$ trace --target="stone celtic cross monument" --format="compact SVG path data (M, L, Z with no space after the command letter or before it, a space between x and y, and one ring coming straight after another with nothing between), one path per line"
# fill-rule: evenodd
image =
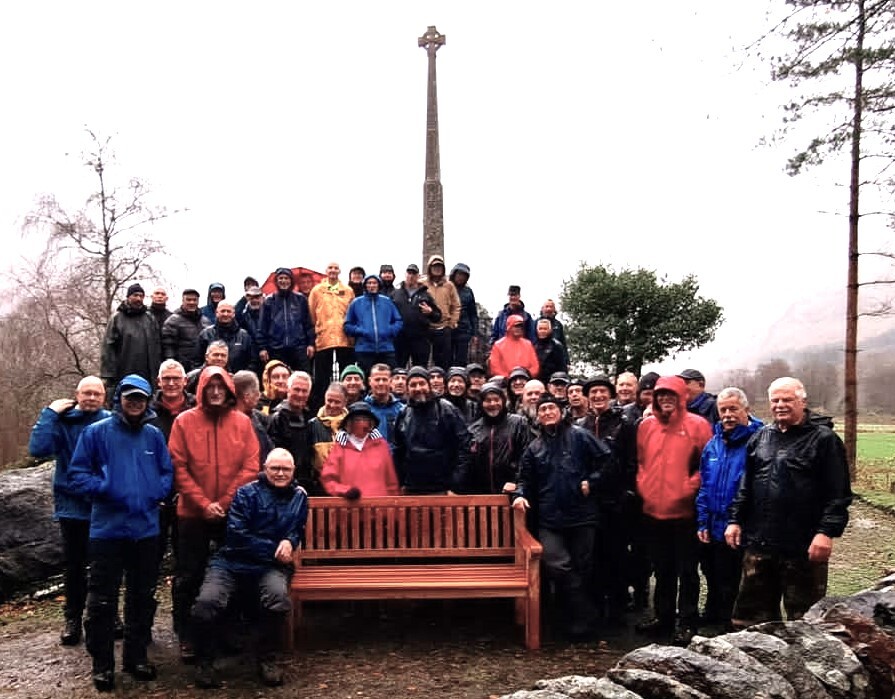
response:
M425 34L418 39L418 45L426 49L428 58L427 120L426 125L426 158L424 192L423 241L423 254L421 268L425 272L426 261L433 254L444 255L443 194L440 178L440 166L436 72L436 53L441 46L445 44L445 35L439 33L434 26L429 26Z

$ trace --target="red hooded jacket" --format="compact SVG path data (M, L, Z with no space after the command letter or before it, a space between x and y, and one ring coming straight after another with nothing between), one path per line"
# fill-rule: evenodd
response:
M228 402L235 402L236 391L230 375L221 367L207 367L200 375L196 394L197 406L178 415L173 424L168 446L174 466L176 489L180 495L177 508L178 517L201 518L206 507L216 501L227 511L237 488L256 479L259 471L259 445L250 418L232 407L215 416L203 407L205 386L212 377L221 376L229 393Z
M656 519L666 520L696 518L695 500L700 486L700 474L699 469L702 450L712 435L712 426L703 417L688 412L686 407L687 385L678 377L662 377L657 380L653 401L653 413L639 424L637 431L637 452L638 456L637 489L643 500L643 512ZM673 391L677 397L677 409L666 424L656 416L659 410L655 394L663 389Z
M514 314L507 318L507 335L496 342L492 348L489 360L490 374L508 376L515 367L520 366L528 370L531 376L537 376L540 369L538 358L532 342L524 337L517 338L511 335L509 329L516 323L523 324L523 316Z

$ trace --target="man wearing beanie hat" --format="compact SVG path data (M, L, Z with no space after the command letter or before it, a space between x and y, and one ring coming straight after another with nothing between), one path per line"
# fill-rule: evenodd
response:
M645 416L651 410L654 387L660 375L655 372L648 372L642 376L639 382L635 401L624 408L631 420L635 421Z
M366 392L365 387L366 374L360 366L356 364L350 364L343 369L340 375L340 381L346 392L346 404L350 405L356 402L363 400Z
M273 359L285 362L293 371L297 370L311 372L311 361L314 357L316 336L314 325L311 319L307 300L305 296L293 291L293 274L291 269L282 266L275 271L276 292L265 299L262 305L261 322L258 332L259 355L262 366Z
M144 304L144 290L140 284L135 283L128 287L126 300L122 303L109 321L105 333L102 346L100 375L107 388L107 395L111 396L115 388L123 377L130 374L136 374L151 382L156 376L162 359L161 340L158 325L149 310Z
M469 469L470 450L470 436L463 418L455 407L445 399L437 397L432 393L428 370L419 365L408 370L408 404L396 421L394 436L394 459L403 491L408 494L443 494L464 490Z
M469 378L465 367L454 366L448 370L445 398L460 411L466 423L470 424L479 417L479 404L466 396L469 385Z
M541 434L532 441L523 453L520 472L513 498L513 507L525 510L536 505L538 513L538 539L544 547L543 560L547 575L554 583L557 602L561 605L563 630L571 639L580 640L588 637L593 630L596 615L589 587L593 572L595 539L600 513L599 496L611 467L611 454L609 448L592 434L563 420L561 409L556 397L546 392L539 399L537 417Z
M382 284L380 293L391 298L394 292L395 288L394 282L395 278L395 272L393 266L389 264L381 264L379 274Z
M534 320L526 310L524 304L521 300L521 288L517 285L510 285L508 291L508 302L496 317L493 322L490 340L492 346L507 334L508 327L507 322L510 316L515 315L521 316L523 320L523 335L533 343L537 340Z
M492 494L514 491L522 455L531 438L526 419L508 412L506 395L498 385L486 382L482 387L478 397L481 416L469 426L471 437L471 464L467 491L474 494Z

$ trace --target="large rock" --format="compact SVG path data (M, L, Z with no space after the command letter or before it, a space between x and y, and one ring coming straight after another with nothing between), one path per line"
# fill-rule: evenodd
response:
M831 699L830 695L816 677L807 667L801 656L797 653L783 640L771 635L747 631L742 631L717 637L738 648L783 677L792 685L799 699Z
M548 690L560 693L572 699L642 699L641 695L635 693L629 690L605 677L601 678L577 675L572 675L554 679L537 681L535 685L538 689Z
M775 636L783 640L801 656L807 667L825 687L831 696L837 699L873 699L868 673L850 648L840 640L805 621L769 622L749 627L748 632L764 633Z
M791 686L781 687L777 674L770 671L759 675L688 649L653 644L635 650L624 656L615 667L622 669L637 669L650 670L675 677L679 681L716 699L793 699L793 694Z
M844 606L863 616L873 620L880 628L895 637L895 588L889 585L879 585L880 589L866 590L847 597L826 597L814 604L802 619L809 622L820 621L828 610L838 606Z
M841 640L849 646L868 672L873 696L891 698L895 692L895 638L886 633L874 622L873 617L861 613L846 603L838 603L826 610L815 623L823 630Z
M791 683L772 668L767 666L735 646L720 637L710 638L695 636L687 648L691 650L716 660L722 661L749 673L760 676L769 683L769 693L774 696L787 697L791 699L804 699L795 690Z
M519 690L511 694L501 696L499 699L570 699L568 695L550 690L544 689L536 689L534 690Z
M52 476L54 464L50 462L36 467L0 472L0 601L4 600L14 591L45 580L61 570L63 561L61 538L57 524L53 520Z
M714 699L709 695L697 690L669 676L648 670L636 669L622 669L616 667L608 671L607 675L611 680L628 689L638 694L644 699Z

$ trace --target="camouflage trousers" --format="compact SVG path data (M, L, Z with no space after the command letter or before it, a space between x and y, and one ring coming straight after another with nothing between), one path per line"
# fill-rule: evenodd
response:
M781 600L788 620L800 619L813 604L825 596L827 587L828 563L810 562L805 558L795 558L772 552L747 550L743 557L741 581L731 620L735 627L740 628L767 621L781 620Z

